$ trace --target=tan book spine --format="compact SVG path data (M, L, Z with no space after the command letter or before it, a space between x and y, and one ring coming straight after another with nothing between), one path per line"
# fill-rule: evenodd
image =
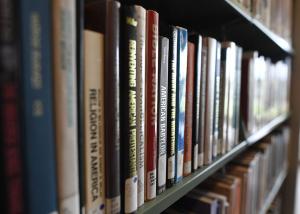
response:
M79 214L79 187L78 164L77 110L77 94L76 77L77 73L76 68L76 30L75 21L76 17L75 0L53 0L53 47L54 85L54 94L55 104L54 108L55 112L56 153L57 171L59 213L65 214L63 213Z
M104 159L104 114L104 34L86 30L84 32L84 90L84 153L85 179L84 183L85 199L85 212L88 214L99 214L105 212L105 194L104 171Z

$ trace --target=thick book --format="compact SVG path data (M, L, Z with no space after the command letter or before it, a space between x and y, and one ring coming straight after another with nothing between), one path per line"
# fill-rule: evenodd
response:
M137 72L136 76L137 80L137 98L136 96L137 102L137 163L138 185L138 208L144 204L145 188L145 182L144 184L145 176L144 177L145 169L144 161L145 155L144 153L145 149L145 79L146 71L145 73L146 59L146 10L140 6L136 6L137 22L138 22L137 29Z
M184 151L184 143L185 121L185 115L186 93L186 88L187 66L187 59L188 33L186 29L181 27L177 27L178 31L177 50L177 81L176 102L176 123L175 128L176 130L175 135L176 133L175 140L176 138L175 151L176 156L175 163L175 167L176 171L175 176L175 183L179 182L182 178L183 173Z
M105 142L105 180L106 202L105 204L107 213L113 213L111 214L119 213L121 209L120 176L120 99L120 65L119 61L120 59L119 55L120 41L120 3L116 1L107 1L105 8L105 26L104 59L104 100L105 98L104 106L105 112L104 116Z
M56 148L56 154L58 194L58 204L60 213L80 213L79 190L78 152L77 100L77 96L76 45L76 0L54 0L52 9L53 27L53 76L54 98L55 134Z
M145 124L146 128L146 147L145 151L146 157L145 169L146 175L146 200L150 200L156 198L156 182L157 170L156 166L157 162L157 97L158 64L158 22L159 16L157 12L150 10L147 11L146 34L146 108L146 120Z
M208 51L208 37L204 37L202 40L201 65L201 70L200 91L200 134L199 132L200 138L198 148L198 167L202 167L204 164L204 156L205 130L205 125L206 105L206 95L207 91L206 87L207 81L207 71Z
M214 99L214 107L213 126L213 149L212 154L214 159L220 153L221 149L221 141L220 136L219 134L221 125L220 122L220 115L222 111L222 106L220 105L221 95L220 96L221 90L221 69L220 65L221 61L221 43L217 42L216 52L215 79Z
M168 30L169 44L169 51L168 74L168 113L167 136L167 185L168 187L172 186L175 182L175 148L176 138L175 140L176 132L176 108L177 74L177 69L176 71L177 63L177 46L178 32L177 28L173 26L169 26Z
M0 72L0 150L1 178L2 182L1 199L1 207L3 213L11 214L18 213L25 213L25 208L23 192L23 178L24 169L22 163L21 133L20 102L21 102L19 78L20 72L20 59L19 54L20 48L19 44L20 40L19 35L19 28L17 18L19 14L17 1L5 0L0 0Z
M85 209L86 213L104 213L105 209L104 204L105 204L104 165L105 162L104 157L104 84L104 35L100 33L88 30L85 30L84 35L84 47L85 51L84 60L85 67L84 78L84 108L85 150Z
M201 66L202 44L202 37L199 35L194 35L189 38L195 45L194 62L194 80L193 87L194 85L193 91L194 89L193 104L193 109L192 136L192 171L194 171L198 169L198 165L199 161L198 159L199 153L198 154L201 137L200 132L201 134L201 125L200 127L201 121L200 117L201 109L200 105L201 95L201 82L202 78L201 73Z
M206 98L205 105L206 110L205 117L205 123L204 144L204 164L209 164L212 162L213 152L213 132L214 126L213 128L214 108L214 104L215 84L216 62L216 55L217 41L213 38L208 38L208 51L207 64L206 85Z
M167 119L168 111L168 65L169 43L169 39L161 36L159 39L159 54L158 77L158 112L157 125L158 130L157 153L157 193L159 194L165 190L166 186L167 164L167 125L168 117Z
M185 122L184 143L184 158L183 175L185 176L189 175L192 171L192 150L193 118L193 110L194 88L194 75L195 53L195 47L194 43L190 42L188 42L187 61L187 67L186 88L186 98L185 111L186 115Z
M51 33L52 25L52 1L30 1L20 1L21 49L21 62L22 66L21 71L22 99L23 101L21 110L22 110L23 133L22 137L24 164L26 171L24 182L26 193L25 197L26 201L27 213L36 214L57 212L57 204L56 165L54 121L53 107L54 103L53 96L53 82L52 41Z
M138 24L136 14L136 8L133 6L125 6L122 8L121 25L121 46L122 62L120 74L120 86L121 90L120 93L121 113L120 117L121 121L121 154L122 166L121 185L122 203L121 212L130 213L137 211L137 194L138 184L136 158L136 147L137 125L136 113L137 103L136 97L137 85L136 81L137 47L137 26Z

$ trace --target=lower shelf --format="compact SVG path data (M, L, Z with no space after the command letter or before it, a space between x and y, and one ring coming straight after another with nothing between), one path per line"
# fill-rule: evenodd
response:
M269 134L275 129L283 123L289 118L289 114L285 114L275 118L256 133L248 137L247 140L242 142L236 146L231 151L224 155L219 157L211 164L198 170L192 174L186 177L180 182L156 197L154 200L147 202L141 207L139 208L137 213L160 213L173 204L179 199L193 189L203 181L214 174L216 172L244 151L250 146L261 139ZM276 181L275 187L277 183Z
M259 214L265 214L273 201L278 193L287 175L287 167L284 167L284 168L280 173L277 178L273 186L273 187L269 193L265 201L264 205L261 210Z

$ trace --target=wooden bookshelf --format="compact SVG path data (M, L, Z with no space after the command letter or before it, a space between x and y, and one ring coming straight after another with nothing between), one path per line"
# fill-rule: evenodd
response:
M277 128L289 119L289 114L285 114L277 117L267 124L264 127L236 146L230 151L224 155L217 158L212 164L199 169L191 175L186 177L180 182L174 186L168 189L153 200L145 203L142 207L138 209L138 213L159 213L163 211L170 206L197 186L206 179L222 168L228 163L252 145L268 135ZM272 203L271 197L275 198L276 192L279 192L275 188L280 188L281 185L287 173L287 169L284 170L284 176L282 172L277 180L281 181L275 181L274 188L271 192L274 196L270 195L266 201L266 203ZM267 204L263 206L268 208ZM269 199L271 202L268 202Z

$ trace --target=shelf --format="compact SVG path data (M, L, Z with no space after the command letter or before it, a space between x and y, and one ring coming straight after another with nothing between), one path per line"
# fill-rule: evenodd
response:
M283 167L285 168L280 173L277 178L274 184L265 201L264 205L259 213L261 214L265 214L273 201L278 193L287 175L287 167Z
M246 150L247 146L248 146L246 140L238 145L232 150L226 154L216 159L212 164L202 168L197 171L189 176L185 177L182 181L175 185L158 196L154 200L147 202L140 209L139 207L138 213L159 213L163 211L183 196L193 189L203 181L212 175L217 171L224 166L242 152Z
M271 121L266 125L264 126L256 132L248 137L247 140L248 144L251 145L257 142L269 134L284 122L289 118L289 114L287 113L288 114L284 114L277 117Z
M231 40L235 42L246 50L258 50L261 54L269 57L275 60L282 59L293 54L293 49L290 43L278 35L273 32L265 26L258 20L252 17L253 16L234 1L230 0L201 0L190 0L188 4L183 0L166 0L162 1L156 0L147 1L149 0L132 1L128 0L127 2L133 2L138 3L144 6L148 9L150 8L158 11L162 20L174 25L179 25L198 32L204 35L212 36L221 41L226 40Z
M198 170L192 174L186 177L180 182L159 195L153 200L145 203L142 207L138 209L138 213L159 213L163 211L189 192L197 186L203 181L212 175L223 167L253 144L263 138L269 134L289 118L289 114L285 114L277 117L265 126L260 130L239 144L226 154L217 158L212 164L204 167Z

